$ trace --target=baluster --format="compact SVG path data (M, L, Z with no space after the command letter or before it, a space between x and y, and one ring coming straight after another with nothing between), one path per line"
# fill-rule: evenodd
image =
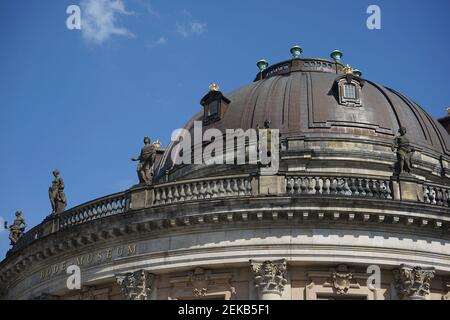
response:
M315 177L315 193L316 195L321 194L322 194L323 180L319 177Z
M301 178L298 177L294 177L294 184L293 186L294 190L294 194L300 194L302 193L301 186L302 182L301 184Z
M206 181L205 184L205 198L208 199L212 197L211 187L210 185L210 181Z
M343 184L344 194L347 196L352 196L352 192L350 188L348 183L349 179L349 178L344 177L343 179L344 185Z
M239 195L243 195L244 197L245 193L246 189L245 190L244 181L245 181L244 178L240 178L239 181Z
M288 195L292 195L294 192L293 186L294 182L293 178L292 177L290 178L286 178L286 192Z
M430 203L432 204L436 204L436 192L435 188L430 186L430 194L429 192L430 199Z
M185 190L185 185L183 184L181 185L179 185L179 200L181 201L185 201L186 197Z
M246 182L246 195L252 195L252 178L249 178L245 180Z
M307 192L307 182L305 177L299 177L299 194L306 194Z
M331 182L329 178L325 178L324 183L324 187L323 194L329 195L330 194L330 190Z
M161 201L161 191L158 187L158 189L155 189L155 199L154 201L155 205L159 205Z
M179 194L178 189L179 185L174 185L172 188L172 202L175 203L179 201Z
M186 200L192 200L193 196L192 191L192 184L185 184L185 188Z
M210 183L212 184L211 188L211 192L212 198L214 198L218 197L218 189L217 182L218 181L214 180Z
M358 192L360 196L366 196L365 190L363 186L363 183L361 178L359 178L357 179L358 183Z
M337 178L336 181L337 182L336 185L336 194L345 194L345 192L343 186L343 180L341 178Z
M437 205L443 205L443 201L442 190L441 188L436 188L436 199Z
M234 196L238 196L239 195L239 191L237 183L237 179L234 178L232 181L233 181L232 187L233 193Z
M192 186L193 186L192 193L192 199L195 200L199 199L199 194L198 185L197 183L193 183Z
M338 183L336 178L331 178L330 187L330 194L334 194L333 195L337 194L337 185Z
M350 181L350 191L353 196L359 196L359 194L357 186L355 182L355 178L351 178Z
M391 181L387 180L389 181L386 181L386 187L387 199L393 199L393 197L391 185Z
M227 197L229 194L230 196L234 193L233 192L231 188L231 181L230 179L226 179L225 181L226 185L225 190L226 188L226 193Z
M445 206L449 207L450 205L450 189L446 189L446 199Z
M374 179L372 179L371 181L370 179L372 186L372 192L374 197L379 198L380 196L378 181Z
M219 180L218 195L219 197L223 197L226 193L226 190L224 186L225 182L224 180Z
M370 187L369 183L369 179L363 179L365 192L366 194L366 196L371 197L373 196L373 194Z

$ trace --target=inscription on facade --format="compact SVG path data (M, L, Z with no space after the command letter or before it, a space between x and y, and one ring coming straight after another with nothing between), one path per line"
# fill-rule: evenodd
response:
M81 268L100 264L135 255L137 254L137 244L131 244L124 246L120 246L90 253L65 260L57 264L55 264L44 269L39 272L39 278L41 281L49 279L53 277L62 273L66 273L67 268L72 265L76 265Z

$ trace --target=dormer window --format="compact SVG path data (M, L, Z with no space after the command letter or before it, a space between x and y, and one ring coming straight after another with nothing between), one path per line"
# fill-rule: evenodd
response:
M218 117L219 115L219 101L215 100L205 106L205 119L211 120Z
M362 94L362 88L364 85L364 80L357 76L353 75L351 68L347 67L348 68L344 68L345 75L340 77L336 79L334 90L339 103L341 105L353 107L361 107L362 105L361 92Z
M200 103L204 108L203 124L208 125L215 122L220 120L224 113L226 108L231 101L225 97L219 90L218 85L212 84L209 89L210 89L209 93L203 97Z

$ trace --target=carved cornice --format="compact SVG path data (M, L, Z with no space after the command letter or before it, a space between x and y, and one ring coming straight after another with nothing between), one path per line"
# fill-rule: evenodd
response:
M402 299L425 299L430 295L430 290L431 282L435 275L435 268L426 268L418 266L411 266L403 264L397 269L393 270L395 285L397 292L398 296Z
M148 272L144 270L139 270L131 273L121 274L116 275L116 279L118 284L120 285L121 289L127 300L149 300L153 289L154 279L155 281L155 275Z
M418 206L401 203L405 208L401 212L396 202L391 202L392 207L383 207L387 211L382 214L376 212L381 204L386 205L384 201L375 202L372 209L363 212L358 209L344 211L330 208L305 209L301 206L295 207L283 207L284 200L280 198L277 209L262 209L252 208L244 211L236 204L237 211L227 209L226 211L214 210L201 215L195 214L181 214L176 217L155 218L154 220L148 220L148 214L139 222L117 224L118 215L103 219L113 219L110 227L106 224L99 228L87 230L88 223L84 226L77 226L70 234L67 229L63 238L43 245L41 241L48 241L47 238L34 242L27 248L8 257L0 263L0 285L6 285L12 279L18 276L34 265L36 261L44 260L72 250L77 250L88 245L97 244L101 241L110 241L116 238L139 232L158 232L165 229L185 227L200 227L204 225L227 223L258 223L279 221L309 223L329 223L329 221L351 224L371 223L374 227L416 228L415 234L422 231L424 235L434 232L440 232L448 235L450 223L449 218L441 212L449 208L438 207L441 213L423 204L425 212L417 210ZM357 206L354 202L369 201L362 199L340 199L335 202L342 207L351 201L353 207ZM321 202L319 198L308 198L313 204ZM80 235L80 228L84 228L83 235ZM47 250L41 251L44 246ZM371 207L370 203L365 205Z
M252 260L250 261L251 267L254 277L254 283L260 297L265 294L277 294L281 296L287 283L286 270L287 272L287 264L285 259L280 260L268 261L258 261Z

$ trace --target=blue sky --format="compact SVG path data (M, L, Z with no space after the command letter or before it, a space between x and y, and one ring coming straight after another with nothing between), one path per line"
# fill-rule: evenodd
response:
M436 117L444 116L446 107L450 106L449 76L450 72L449 52L450 4L449 0L405 1L346 0L336 1L215 1L81 0L83 30L67 30L66 25L66 8L72 4L81 5L79 0L51 0L46 1L5 0L0 2L0 198L2 202L0 218L11 222L17 209L21 209L31 228L51 212L47 191L52 179L51 171L58 167L65 181L69 208L98 197L126 189L136 182L135 165L129 158L137 155L145 135L161 140L167 146L173 130L182 126L200 108L199 101L213 81L219 83L222 91L229 92L252 81L257 71L255 62L263 57L273 63L290 58L289 47L299 43L304 49L303 56L328 58L331 51L337 47L344 52L343 62L363 70L364 77L395 89L409 96ZM366 9L371 4L380 5L382 17L382 30L368 30L366 26ZM9 247L6 231L0 231L0 258Z

